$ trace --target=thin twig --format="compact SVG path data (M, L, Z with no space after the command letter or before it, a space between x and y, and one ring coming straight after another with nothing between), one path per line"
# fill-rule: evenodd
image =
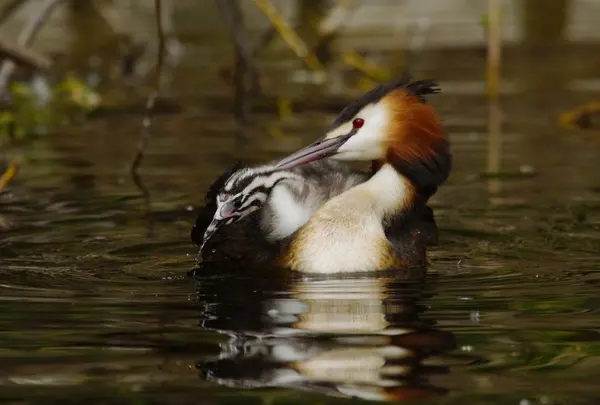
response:
M330 56L330 51L326 48L330 47L331 43L337 36L339 31L343 28L354 12L362 5L363 1L351 0L340 0L330 11L326 18L318 25L318 33L320 38L313 50L314 54L319 58L321 62L326 64ZM354 50L348 50L342 53L342 61L368 77L378 81L384 81L389 80L390 74L387 70L381 68L371 62Z
M12 42L5 39L0 36L0 57L6 57L11 59L17 63L38 71L43 71L49 69L52 63L49 58L28 48Z
M362 1L352 0L339 0L320 23L317 30L320 36L323 37L330 36L337 33L345 24L360 5L361 5Z
M246 138L246 129L249 118L249 95L254 96L260 92L260 87L258 69L256 68L253 56L253 50L248 41L247 33L245 27L243 15L237 0L216 0L217 5L224 21L229 30L234 42L235 54L235 62L232 77L234 89L233 112L234 117L239 127L240 139ZM250 78L251 82L251 92L247 91L246 80L247 74Z
M488 132L489 130L487 172L495 174L501 172L502 158L502 114L499 100L500 82L501 46L502 42L501 33L501 19L502 17L501 0L488 0L488 41L487 64L486 76L487 80L487 92L489 99L489 107ZM501 191L502 183L498 178L491 178L488 183L488 190L492 195L496 195ZM491 202L494 203L494 197L491 197Z
M497 175L501 172L502 168L502 113L499 99L496 96L495 98L491 98L488 107L488 146L487 169L487 174ZM501 191L502 181L496 176L491 176L488 182L488 190L491 195L496 195Z
M137 177L137 171L142 160L151 134L151 125L152 115L156 101L159 95L163 67L164 63L165 43L165 35L163 21L163 13L162 0L155 0L156 25L158 41L158 50L157 61L154 78L154 87L147 100L145 108L146 112L142 122L142 129L137 151L130 168L131 172L134 177L134 182ZM140 187L144 192L144 187Z
M371 62L366 59L354 50L350 50L343 53L342 58L343 62L348 65L354 68L368 77L373 79L377 81L384 81L389 80L390 76L390 72L383 69Z
M493 98L497 97L499 93L500 81L501 45L502 45L501 30L501 20L502 4L501 0L488 0L488 41L487 64L487 86L488 96Z
M17 43L22 46L28 46L31 42L42 25L48 18L55 7L64 0L45 0L38 9L27 22L21 31L17 40ZM0 97L3 96L6 90L9 79L15 68L15 63L11 60L5 60L0 68Z
M253 62L253 55L252 48L249 43L247 34L245 30L245 26L242 12L240 8L237 0L216 0L217 5L222 16L233 38L236 49L239 53L247 67L251 71L255 71L257 70Z
M9 165L9 166L5 171L0 177L0 193L4 190L10 181L15 177L18 172L19 166L17 160L13 160Z
M329 11L317 27L317 33L319 37L318 41L313 47L313 52L316 56L323 64L327 64L331 58L331 44L337 37L339 32L351 18L356 9L361 5L362 1L352 0L339 0Z
M271 23L278 31L282 38L295 53L298 57L302 58L305 63L310 69L318 71L324 71L323 66L313 52L311 52L306 44L272 4L269 0L253 0L257 8L269 19Z
M158 40L157 61L154 74L154 84L153 89L147 100L145 108L145 115L142 122L142 127L137 151L130 168L132 179L137 188L142 192L146 213L148 220L148 231L147 236L150 237L154 234L154 222L151 211L150 193L139 175L138 170L144 155L149 140L151 136L152 115L160 90L163 68L165 61L166 39L166 27L171 31L170 18L171 5L168 0L166 7L162 0L155 0L155 12L157 36Z

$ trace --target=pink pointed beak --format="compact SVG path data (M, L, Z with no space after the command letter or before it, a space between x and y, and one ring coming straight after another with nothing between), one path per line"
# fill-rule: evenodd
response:
M357 132L353 130L349 134L343 135L328 139L321 139L285 157L275 164L276 168L284 170L299 166L335 155L340 147L352 136Z

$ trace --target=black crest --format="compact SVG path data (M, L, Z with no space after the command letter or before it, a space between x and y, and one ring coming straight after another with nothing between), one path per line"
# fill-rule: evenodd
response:
M362 109L367 105L376 103L393 90L403 88L407 90L422 102L426 103L425 95L438 93L441 91L437 83L432 80L424 80L412 81L411 75L404 75L403 77L387 84L382 84L365 93L355 101L344 108L330 127L334 128L343 124L351 119Z
M205 195L204 202L204 206L200 209L194 226L191 231L191 241L199 246L202 242L203 236L215 213L217 208L216 197L223 188L227 180L236 172L246 166L238 161L235 165L225 170L212 184Z

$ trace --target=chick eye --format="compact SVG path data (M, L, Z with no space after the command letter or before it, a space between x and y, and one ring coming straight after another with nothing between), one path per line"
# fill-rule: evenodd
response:
M362 127L364 124L364 119L360 118L355 118L352 122L352 123L354 129L358 129Z
M239 209L241 207L242 203L240 199L238 199L234 201L233 200L232 204L235 209Z

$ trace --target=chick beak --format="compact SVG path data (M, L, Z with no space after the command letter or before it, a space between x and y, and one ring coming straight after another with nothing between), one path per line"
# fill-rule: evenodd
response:
M276 163L275 167L284 170L288 169L332 156L336 154L338 150L349 138L355 134L355 131L351 131L350 133L327 139L321 139L308 146L301 149L282 159Z
M202 251L207 242L212 238L217 231L218 231L225 221L222 219L213 219L207 228L204 234L203 239L202 246L201 244L200 250Z
M200 250L201 252L208 241L209 241L220 228L231 223L235 222L236 218L240 218L236 214L236 210L235 206L230 201L224 203L219 207L217 209L214 215L212 220L206 229L203 237L203 241Z

